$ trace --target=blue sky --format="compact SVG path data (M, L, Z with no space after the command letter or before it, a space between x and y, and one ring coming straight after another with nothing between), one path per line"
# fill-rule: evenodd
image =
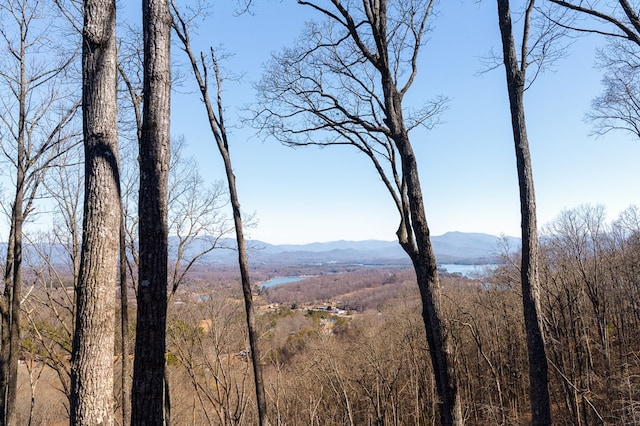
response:
M433 34L422 52L420 72L412 94L415 101L441 94L451 99L443 124L431 132L418 131L411 135L418 158L429 224L434 236L450 231L481 232L519 236L520 217L515 161L503 67L478 76L483 67L482 60L492 50L501 50L495 1L467 2L454 0L441 3ZM368 160L346 147L324 149L283 147L274 141L258 139L252 129L235 128L231 130L231 150L243 211L257 214L258 226L249 231L249 237L272 243L301 243L336 240L395 239L398 217L391 200ZM601 38L581 38L574 43L567 58L560 60L551 71L541 76L525 96L540 226L554 219L561 211L584 203L605 204L610 220L630 204L640 204L640 141L625 133L615 133L600 139L589 136L591 126L583 120L593 98L601 92L600 72L594 68L594 49L605 44ZM212 15L203 21L194 39L195 49L207 50L210 45L235 55L225 61L226 71L243 77L240 82L227 81L224 94L228 123L237 123L241 107L254 99L252 83L261 77L262 64L276 51L293 43L306 19L315 16L293 1L260 1L253 14L234 17L230 0L218 1ZM195 86L186 80L173 96L172 134L184 136L208 180L224 179L222 164L215 148ZM183 61L182 52L175 46L173 55ZM128 4L121 14L134 13Z

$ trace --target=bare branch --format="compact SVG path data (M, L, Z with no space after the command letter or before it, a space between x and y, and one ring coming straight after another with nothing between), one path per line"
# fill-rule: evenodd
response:
M567 8L571 10L591 16L602 22L611 24L616 28L620 30L624 36L635 43L640 45L640 37L638 28L634 26L638 25L638 19L626 0L619 0L626 12L628 7L629 12L627 15L631 21L634 29L630 28L621 21L612 15L599 11L589 7L582 6L582 3L576 4L562 0L548 0L551 2L559 6ZM610 34L597 30L582 30L585 31L603 34ZM609 35L615 35L614 33Z

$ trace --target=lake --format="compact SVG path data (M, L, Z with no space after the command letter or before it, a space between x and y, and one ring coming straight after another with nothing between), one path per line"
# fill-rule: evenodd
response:
M277 285L296 282L301 281L310 277L293 276L295 277L277 277L264 282L260 283L260 287L272 287Z
M437 268L445 270L450 273L458 273L466 277L471 278L475 278L482 274L487 270L495 269L499 265L495 264L472 265L460 264L440 264Z
M494 269L499 265L495 264L469 265L462 264L440 264L437 268L445 270L450 273L457 273L469 278L476 278L488 269ZM287 277L277 277L261 283L259 285L264 288L273 287L278 285L296 282L311 278L308 276L291 276Z
M457 273L469 278L476 278L488 269L494 269L499 265L493 264L474 265L456 264L442 264L438 265L438 269L446 269L447 272L452 273ZM261 283L258 286L265 288L273 287L278 285L296 282L310 278L310 276L291 276L287 277L277 277Z

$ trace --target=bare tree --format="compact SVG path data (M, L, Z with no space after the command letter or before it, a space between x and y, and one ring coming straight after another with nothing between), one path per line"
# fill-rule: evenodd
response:
M118 153L116 86L117 79L115 22L116 16L115 0L85 0L83 4L84 21L83 38L83 124L85 155L85 188L82 247L76 303L76 314L72 356L70 424L112 425L114 421L112 404L113 392L113 368L115 297L114 291L117 281L118 240L121 218Z
M123 216L121 222L119 236L119 280L120 302L120 349L121 347L120 391L121 401L120 412L122 425L125 426L129 424L131 416L130 380L131 362L129 358L130 351L129 346L129 332L128 285L128 268L126 244L126 233L124 217L124 211L121 212Z
M592 100L591 109L585 117L593 124L593 134L601 136L615 130L622 130L630 133L635 137L640 137L640 74L638 70L640 66L640 46L617 38L611 38L607 40L607 46L597 51L597 66L603 73L602 82L603 92Z
M509 98L520 194L521 225L522 235L521 278L522 294L529 363L530 399L533 425L551 425L551 416L548 381L548 368L544 340L540 307L540 288L538 270L538 235L534 183L524 109L524 94L527 82L526 71L532 57L529 44L532 15L535 5L535 0L528 1L523 21L523 31L520 58L518 58L513 32L509 0L498 0L498 20L502 38L503 56ZM541 56L540 61L546 59Z
M219 240L233 232L233 222L224 214L224 210L228 205L228 192L221 181L208 185L199 172L196 160L192 157L185 157L184 153L185 143L182 138L172 142L168 194L169 210L168 214L169 232L172 237L169 246L170 269L169 276L170 298L174 296L179 288L188 278L189 273L193 267L202 261L205 256L214 250L224 248Z
M228 136L225 125L222 91L222 78L218 60L213 49L210 50L210 56L202 53L198 61L191 48L188 23L180 14L173 0L172 7L176 22L174 28L184 50L187 55L207 112L210 128L224 164L233 216L238 253L238 261L240 272L248 331L248 336L253 368L255 388L258 409L259 425L268 424L267 404L261 365L261 357L257 339L253 301L247 254L247 249L238 193L229 148ZM216 91L216 101L212 102L209 92L210 86ZM211 81L209 73L213 67L213 75Z
M128 305L129 285L128 276L134 281L135 274L132 264L136 265L135 272L139 263L136 250L137 234L137 227L133 228L129 227L132 221L137 224L137 215L130 212L132 205L139 199L133 196L139 184L139 171L137 167L131 167L121 166L121 185L122 213L123 217L120 232L120 257L119 261L120 323L121 328L120 343L122 359L120 373L121 382L120 395L121 402L120 411L123 426L130 424L131 418L131 388L130 383L131 369L129 335L129 309ZM139 152L142 128L142 73L143 63L140 45L144 43L138 38L142 31L132 28L128 28L129 38L120 41L118 49L119 101L120 120L121 126L119 134L122 140L130 142L121 146L121 164L135 163L131 158ZM135 259L130 259L128 253L135 254ZM130 220L134 215L135 219Z
M225 194L220 184L206 185L198 169L198 165L194 158L186 157L184 151L186 143L183 137L171 141L167 195L168 210L167 215L168 234L172 236L168 243L169 271L168 283L170 300L188 277L189 271L214 249L219 247L220 238L230 231L228 221L221 212L226 203L224 199ZM127 285L126 276L131 278L134 292L138 295L138 282L137 275L140 263L140 254L138 250L138 236L140 217L137 207L139 201L138 184L140 175L135 163L139 150L134 153L126 144L121 149L122 161L123 215L124 247L121 251L121 260L127 271L121 271L121 288L122 348L126 352L125 334ZM137 145L141 143L142 133L143 77L142 41L134 37L121 40L119 52L120 98L120 111L124 112L120 121L123 125L120 130L125 140L131 140ZM129 367L123 353L122 376L122 416L127 418L128 408L126 404L126 385ZM138 30L130 28L130 34L139 34ZM165 397L170 394L167 388Z
M614 130L624 130L640 138L640 73L640 24L639 3L626 0L618 0L611 2L593 1L587 2L581 1L547 0L563 9L575 13L574 18L569 24L565 23L565 27L575 30L579 34L594 34L604 36L608 44L598 52L598 65L604 72L602 83L604 87L604 92L592 101L592 110L586 117L594 123L594 134L602 135ZM550 14L551 19L558 20L556 14Z
M132 425L159 424L165 422L165 368L168 252L167 192L170 149L170 92L171 88L170 51L171 17L168 0L143 0L144 66L143 113L139 160L140 164L139 221L139 255L136 338L132 395Z
M35 255L29 264L36 288L24 302L27 324L24 328L28 334L23 339L29 339L37 349L34 356L57 373L61 386L60 390L70 401L70 371L69 360L71 356L75 310L75 299L78 282L81 256L83 183L81 147L75 147L64 154L61 158L63 166L54 168L43 183L47 196L53 201L52 220L53 228L48 232L28 238L29 245ZM69 405L64 408L68 413Z
M121 160L121 191L123 220L120 231L119 291L120 295L120 345L122 353L120 395L121 402L120 411L123 425L129 425L131 420L131 370L129 334L129 314L128 299L130 284L137 296L136 286L139 260L137 247L138 215L137 209L139 182L139 169L136 164L142 135L143 59L141 32L138 28L128 27L128 38L119 40L118 55L120 129L119 134L123 143L120 148Z
M182 382L189 385L193 400L193 423L204 424L239 425L252 423L255 417L255 411L249 409L251 398L251 368L245 356L241 352L246 346L246 331L241 303L230 303L222 297L216 297L202 302L195 307L191 306L177 311L168 326L168 339L170 354L180 365L185 377Z
M425 33L429 30L434 1L410 0L393 2L381 1L342 2L332 1L302 1L298 2L315 10L325 21L321 23L309 23L302 39L295 47L275 56L258 88L260 109L255 120L262 129L284 143L295 146L316 145L347 145L355 147L370 159L392 197L401 218L397 233L399 243L412 260L423 305L423 318L439 400L440 418L443 425L462 424L462 416L449 333L441 312L441 288L424 206L417 161L409 135L410 131L420 126L429 128L436 124L446 101L439 97L412 111L403 102L417 76L420 51L425 42Z
M46 5L37 1L18 1L8 0L0 3L0 12L8 18L0 29L0 35L7 54L0 69L0 89L2 93L0 121L0 147L7 163L14 189L7 214L9 218L10 228L3 278L4 290L0 297L0 425L16 424L15 409L17 382L17 365L20 341L20 308L22 287L23 237L23 227L29 215L33 212L45 174L75 138L73 132L67 129L74 118L79 104L69 95L71 83L64 79L69 68L76 55L76 51L66 51L56 44L48 26L54 18L48 11Z
M593 384L595 375L594 354L597 343L590 332L596 328L587 302L588 298L584 283L592 278L591 267L596 262L591 257L587 246L589 238L582 215L584 211L571 210L560 213L559 217L544 228L545 242L542 248L540 260L542 266L540 270L544 281L544 293L548 340L548 358L550 363L562 379L561 383L565 400L564 407L574 424L588 424L596 419L590 415L591 397L585 393L597 392Z

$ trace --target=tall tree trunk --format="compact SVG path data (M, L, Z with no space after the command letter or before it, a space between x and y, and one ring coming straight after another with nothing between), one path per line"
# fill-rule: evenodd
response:
M212 47L211 50L211 59L214 70L215 86L217 90L217 114L209 94L208 70L204 55L201 53L203 73L199 69L196 59L191 48L188 27L179 12L174 3L172 5L176 20L175 30L191 63L193 72L200 89L207 114L211 130L224 163L232 208L238 249L238 258L240 271L249 341L254 377L254 381L257 404L259 425L268 424L267 404L261 365L260 364L261 356L255 326L255 310L253 306L253 301L247 254L246 242L244 236L239 198L229 148L226 129L224 123L224 111L222 99L222 82L219 65Z
M0 384L2 395L0 402L0 425L7 426L16 425L16 414L15 410L17 391L18 363L20 340L20 302L22 283L21 273L22 265L22 226L23 222L22 211L24 173L18 168L18 184L12 210L10 236L10 241L7 248L7 260L4 279L5 286L1 311L2 319L2 345L0 349L0 363L1 367Z
M115 0L84 0L83 61L83 125L85 160L85 189L82 250L76 301L77 306L71 365L71 396L70 419L72 425L110 425L114 424L113 405L113 364L115 316L115 290L117 283L118 242L121 217L119 181L116 89L116 73Z
M15 409L17 392L18 362L20 339L20 305L22 282L22 237L24 218L23 212L25 191L26 161L26 150L25 146L26 130L26 101L28 91L26 75L26 28L21 25L20 52L20 81L18 91L18 125L16 169L16 190L11 212L10 242L7 249L7 257L4 281L5 285L5 293L6 309L3 313L3 333L2 346L0 350L0 375L0 390L2 394L0 410L0 425L11 426L16 424L16 414Z
M540 316L540 288L538 272L538 241L534 184L524 111L524 96L526 64L527 57L519 58L522 64L519 65L513 36L509 0L498 0L498 14L503 46L503 58L505 66L517 166L520 195L522 242L521 285L529 364L530 400L533 425L551 425L551 420L548 381L548 367ZM528 13L525 18L525 26L528 26ZM533 7L532 1L529 7Z
M424 207L416 160L406 132L402 131L396 142L402 161L403 174L406 185L405 207L406 217L402 224L412 230L398 233L400 243L412 260L422 301L422 316L425 327L430 356L434 372L439 400L438 404L441 425L463 425L461 401L459 396L453 358L453 350L446 325L442 318L440 283ZM412 234L416 238L414 243L408 234ZM400 117L398 123L402 122Z
M0 297L0 396L0 426L7 426L8 403L8 386L11 374L10 362L11 328L11 305L12 295L11 272L13 261L9 257L13 250L12 246L13 242L12 228L11 227L7 248L7 262L5 267L4 290Z
M132 425L162 425L164 420L164 391L166 338L168 227L167 193L170 150L170 49L171 17L167 0L143 0L144 63L143 122L140 142L139 245L139 259L138 301L132 399Z
M245 311L253 370L259 421L260 426L268 424L267 408L267 404L261 365L261 354L258 343L255 321L255 310L253 306L252 290L249 272L246 243L243 231L243 225L241 217L240 204L230 158L226 141L226 133L224 133L225 143L219 148L224 161L230 196L233 213L236 236L238 248L238 256L245 307Z
M13 213L14 217L14 233L13 238L14 242L12 276L11 308L9 312L10 318L10 327L9 348L8 352L9 358L9 377L7 383L6 396L5 417L7 426L17 425L16 409L16 405L18 381L18 363L20 343L20 329L22 281L22 248L23 216L22 212L23 204L23 181L24 173L19 169L18 175L21 182L19 186L14 204Z
M402 186L401 224L397 234L400 244L412 260L422 301L422 314L439 400L438 404L441 425L463 425L462 412L453 357L453 352L446 324L442 319L440 283L424 205L416 158L404 123L402 107L402 97L394 83L391 73L385 71L382 75L382 86L384 91L388 125L401 160L403 181Z

